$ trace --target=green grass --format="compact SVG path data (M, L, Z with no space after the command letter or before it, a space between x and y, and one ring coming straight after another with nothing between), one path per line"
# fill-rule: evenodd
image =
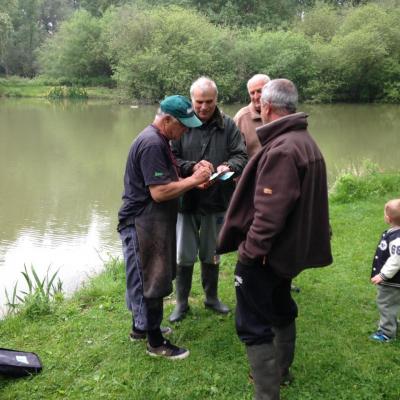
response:
M33 319L22 316L12 317L0 322L0 347L14 348L39 353L45 367L40 375L18 380L0 379L0 399L5 400L61 399L200 400L208 399L229 400L251 400L253 388L247 380L248 368L243 345L238 341L234 328L234 315L218 316L204 308L198 266L196 266L189 316L175 326L171 341L188 347L192 353L188 359L174 362L167 360L151 358L145 354L145 343L133 343L128 340L130 316L124 305L124 270L121 262L111 261L103 274L95 278L69 300L58 305L54 313ZM282 400L400 400L400 340L389 344L374 343L367 338L376 328L378 314L375 303L376 290L369 282L371 262L380 234L386 227L383 221L383 205L389 198L398 197L398 193L391 193L349 203L331 203L334 264L330 267L305 271L294 280L302 292L293 294L299 307L297 352L293 368L295 380L291 386L282 390ZM235 304L233 281L234 253L222 258L220 292L222 299L233 308ZM165 318L172 311L174 296L165 301Z

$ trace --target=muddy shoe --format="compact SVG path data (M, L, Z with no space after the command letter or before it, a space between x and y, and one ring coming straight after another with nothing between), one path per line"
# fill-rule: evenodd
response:
M136 341L145 340L147 337L147 333L146 331L132 330L129 335L131 341ZM162 335L170 335L172 332L172 328L168 327L160 327Z
M162 357L173 360L183 359L189 356L190 352L186 349L178 347L172 344L168 340L164 340L163 344L161 346L153 347L148 344L147 347L147 354L154 357Z

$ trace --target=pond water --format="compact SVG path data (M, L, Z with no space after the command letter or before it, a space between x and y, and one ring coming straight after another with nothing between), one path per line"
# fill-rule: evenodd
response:
M51 276L56 270L66 292L70 292L77 288L86 277L99 272L104 264L111 257L121 257L121 247L116 229L118 209L121 203L122 181L125 163L129 147L135 136L151 121L156 110L155 105L133 108L128 105L118 105L95 101L72 103L54 103L43 100L13 99L0 99L0 308L5 302L5 288L10 293L18 280L18 290L23 289L22 269L33 266L40 277L44 277L48 268ZM305 105L298 108L309 113L310 131L320 146L327 162L329 178L331 183L339 171L350 166L360 167L363 159L369 159L386 169L400 169L400 159L398 155L400 123L400 107L393 105ZM241 105L221 106L227 114L234 115Z

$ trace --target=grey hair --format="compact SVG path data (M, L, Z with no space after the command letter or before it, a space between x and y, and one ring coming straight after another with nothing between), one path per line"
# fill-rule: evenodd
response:
M173 119L176 120L177 120L177 118L168 113L165 112L160 109L162 108L158 108L156 113L156 117L159 118L163 118L167 116L168 116Z
M199 88L200 90L205 91L211 88L215 91L216 97L218 96L218 91L217 86L213 80L205 76L201 76L201 77L194 81L191 86L190 89L190 94L192 98L195 88Z
M298 101L298 94L297 89L293 82L289 80L285 79L275 79L268 82L263 88L261 98L261 102L263 105L269 102L278 114L291 114L296 112L297 105Z
M268 75L264 74L256 74L250 78L247 83L247 89L251 83L256 81L263 80L265 84L269 82L270 81L270 77Z
M168 114L162 111L160 107L157 109L156 115L159 117L161 117L165 115L169 115Z

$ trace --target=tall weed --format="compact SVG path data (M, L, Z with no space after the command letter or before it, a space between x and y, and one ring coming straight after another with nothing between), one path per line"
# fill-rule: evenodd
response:
M60 86L56 86L51 88L47 95L47 98L51 100L70 99L87 99L88 95L87 91L83 88L73 86L71 87Z
M357 168L353 166L345 170L339 174L331 189L330 198L331 202L344 203L349 203L358 200L366 199L372 196L381 196L387 193L399 191L400 185L400 173L396 172L385 172L380 170L378 166L369 160L365 160L360 168Z

